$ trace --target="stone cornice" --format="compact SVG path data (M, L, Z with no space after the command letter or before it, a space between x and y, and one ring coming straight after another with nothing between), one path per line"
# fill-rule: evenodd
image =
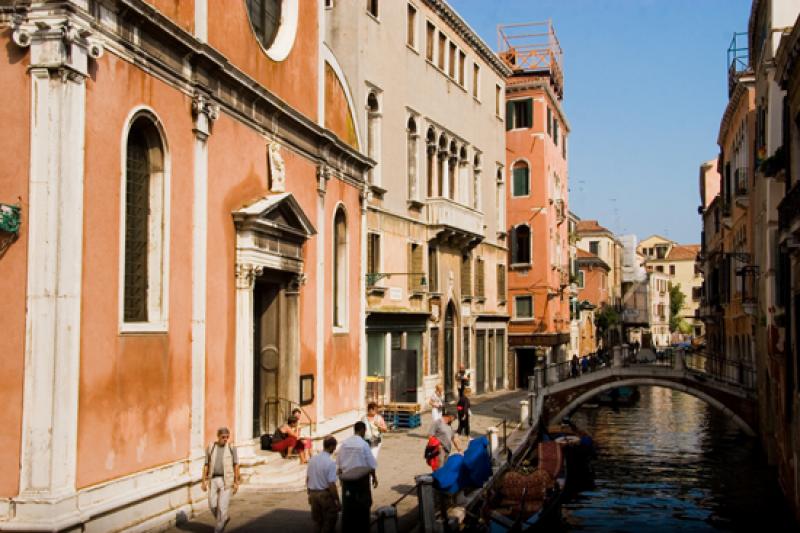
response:
M77 26L91 29L94 37L101 41L107 51L134 65L191 97L201 90L207 97L208 103L219 106L219 110L318 164L332 167L334 176L358 187L363 185L365 172L375 164L372 160L346 144L334 134L290 106L231 63L214 48L198 40L150 5L141 0L118 0L91 4L89 12L67 0L63 1L13 7L0 7L0 27L9 26L13 17L26 19L64 17ZM113 27L100 22L100 8L113 10L115 21Z
M446 0L424 0L425 3L463 39L489 64L498 75L504 78L511 76L512 72L510 68L506 65L448 3Z
M522 83L506 84L506 94L511 95L518 92L523 92L529 90L541 90L545 91L563 126L568 132L572 130L564 113L560 101L552 89L549 83L536 79L532 79Z
M742 76L736 84L733 92L730 97L721 121L717 141L718 146L723 149L724 137L728 130L741 102L742 98L747 98L747 91L754 88L754 78L751 76Z

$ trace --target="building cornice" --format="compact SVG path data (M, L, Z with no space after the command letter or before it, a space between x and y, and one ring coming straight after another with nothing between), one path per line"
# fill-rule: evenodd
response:
M45 17L67 19L78 28L90 29L107 51L191 97L200 93L212 104L218 105L221 111L256 130L267 138L273 139L320 165L324 165L334 170L333 175L357 187L363 187L365 172L375 164L371 159L346 144L333 133L292 107L228 61L219 51L199 40L143 0L121 0L103 5L113 11L115 19L114 30L100 21L99 7L95 6L90 13L68 0L56 2L0 8L0 28L27 20Z
M510 68L495 54L487 44L445 0L423 0L438 16L466 42L478 53L481 58L489 64L498 75L504 78L511 76L512 72Z
M754 88L754 78L751 73L746 73L740 77L736 84L733 92L730 97L721 121L717 140L717 144L723 149L724 138L730 128L733 118L737 112L741 103L742 99L747 97L747 93Z
M539 79L532 79L523 83L506 84L506 92L507 96L530 90L543 90L547 95L560 120L561 123L567 132L572 131L569 122L564 114L560 101L554 92L550 84Z

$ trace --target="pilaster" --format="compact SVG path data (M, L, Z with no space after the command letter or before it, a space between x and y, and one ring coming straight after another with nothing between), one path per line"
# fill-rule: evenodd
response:
M331 177L331 168L323 164L317 168L317 190L318 194L317 209L317 225L318 231L316 241L317 248L316 287L316 307L317 311L316 328L316 367L315 390L316 418L318 422L325 419L325 330L327 319L327 309L325 303L325 285L327 278L325 255L326 250L327 222L325 210L325 199L328 181Z
M253 375L254 370L253 351L253 291L256 277L261 275L263 267L250 264L240 264L236 264L236 311L235 388L234 392L235 404L235 427L234 440L237 445L247 445L253 438Z
M207 291L207 239L208 205L208 139L211 133L213 121L218 117L218 107L209 101L208 97L198 92L194 97L192 104L192 112L194 120L194 173L192 215L192 302L191 345L192 354L191 365L191 388L190 453L192 458L202 457L204 448L206 365L206 313Z
M28 17L19 15L14 18L12 38L16 46L30 49L31 103L31 128L28 272L20 496L16 515L23 520L29 511L24 502L53 503L75 493L77 445L83 231L85 104L89 59L102 56L104 46L91 38L91 29L77 25L66 15L43 12ZM40 515L44 511L32 509L32 514Z

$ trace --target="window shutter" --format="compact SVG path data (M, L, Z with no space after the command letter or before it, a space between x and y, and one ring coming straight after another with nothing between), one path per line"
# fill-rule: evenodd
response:
M506 104L506 131L510 130L514 127L513 123L514 111L514 107L513 102L508 101Z
M468 254L462 257L461 270L461 291L462 297L467 297L472 295L472 279L471 258Z
M484 286L484 260L478 257L476 264L476 296L482 299L485 295Z
M417 273L413 276L414 280L414 285L417 290L423 290L424 288L422 284L423 261L422 252L422 246L418 244L412 244L412 262L411 264L412 272Z
M499 264L497 266L497 286L498 300L502 301L506 300L506 292L505 269L505 265Z
M532 99L528 99L524 101L524 110L525 124L521 126L529 128L532 127L533 123L532 118Z
M517 227L513 227L511 230L510 241L511 263L517 263L518 252L519 254L517 243Z
M373 234L368 234L367 243L367 273L375 273L374 256L374 243Z

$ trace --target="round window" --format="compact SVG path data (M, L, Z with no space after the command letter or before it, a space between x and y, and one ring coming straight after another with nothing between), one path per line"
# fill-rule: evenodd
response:
M269 57L276 61L281 61L287 57L295 39L298 17L298 0L245 0L251 26L259 42Z

